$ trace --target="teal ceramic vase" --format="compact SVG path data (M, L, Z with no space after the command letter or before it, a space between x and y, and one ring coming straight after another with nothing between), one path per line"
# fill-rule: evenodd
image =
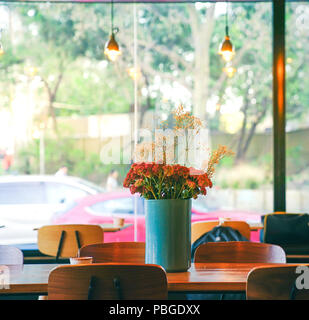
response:
M168 272L183 272L188 270L191 265L191 199L169 199L165 200L145 200L145 216L146 238L146 247L145 262L148 264L155 264L160 265Z

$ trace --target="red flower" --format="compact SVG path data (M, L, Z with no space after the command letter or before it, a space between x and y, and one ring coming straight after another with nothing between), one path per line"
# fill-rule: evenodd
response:
M135 194L137 192L137 188L135 186L131 186L130 189L131 194Z
M134 186L137 187L137 188L142 186L143 184L143 179L139 179L135 181Z
M174 170L173 166L167 165L163 167L164 174L168 177L172 176L174 172Z
M191 181L192 180L187 180L186 184L190 187L188 188L190 188L194 189L196 186L195 182Z
M152 169L152 170L155 175L159 174L160 170L160 165L156 164L155 164Z
M140 163L133 163L124 180L123 185L124 187L129 188L132 194L139 193L147 199L166 199L171 194L170 189L175 187L183 190L179 193L177 193L177 198L183 198L188 196L188 192L191 197L195 199L201 194L206 195L207 193L207 187L212 187L212 182L206 173L200 170L179 165L165 165L152 162L147 163L142 162Z
M175 165L174 168L175 174L176 174L181 177L188 178L189 174L189 169L186 167L178 165Z
M208 179L207 174L202 174L204 175L199 175L197 178L199 187L207 187L209 183L208 184Z
M200 170L190 167L189 170L189 174L192 176L199 176L204 174L204 171Z

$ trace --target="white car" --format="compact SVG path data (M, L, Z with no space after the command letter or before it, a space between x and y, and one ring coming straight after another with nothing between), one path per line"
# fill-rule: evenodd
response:
M37 243L37 234L33 229L49 224L54 213L64 210L68 205L76 199L89 195L93 195L105 191L101 187L80 178L67 176L31 175L19 176L0 176L0 226L4 226L0 231L0 244L14 244Z

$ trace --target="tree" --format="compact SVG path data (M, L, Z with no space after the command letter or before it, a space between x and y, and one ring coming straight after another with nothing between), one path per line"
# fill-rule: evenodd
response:
M162 83L178 83L185 90L192 92L192 107L193 113L202 119L206 119L206 103L212 96L217 95L221 101L227 98L225 91L230 85L238 96L244 96L244 104L241 110L243 114L243 121L237 144L237 162L244 158L258 126L265 119L266 113L270 110L271 62L271 55L261 54L261 49L265 46L271 48L270 17L267 6L243 5L233 5L233 14L238 16L240 23L232 24L230 33L236 35L232 39L236 47L237 54L233 64L240 69L245 67L249 71L241 76L237 74L233 80L229 80L226 74L222 72L222 64L217 53L219 40L223 39L224 21L224 16L215 17L215 4L206 4L198 8L193 4L182 5L166 7L144 4L139 11L139 27L138 37L139 61L143 74L148 74L149 78L160 77ZM212 119L207 118L212 128L219 129L217 124L213 125ZM252 79L248 81L244 78L250 74ZM259 24L252 24L251 21L259 21ZM252 98L252 87L256 89ZM125 37L120 37L121 41L125 41ZM214 28L216 22L219 28ZM264 77L265 71L268 76Z
M19 55L27 64L35 67L37 74L42 81L47 97L47 114L44 118L51 117L53 120L53 128L57 134L57 112L55 104L59 90L63 82L67 71L74 66L74 62L81 56L85 56L91 46L91 57L95 58L97 53L94 49L94 39L89 39L89 35L90 29L85 30L84 15L80 8L69 3L64 6L53 6L52 11L49 5L31 5L14 8L19 12L19 17L24 25L23 35L28 41L21 41L18 48Z
M138 94L141 113L140 126L147 110L169 108L174 104L163 102L162 88L176 86L181 90L191 96L186 102L191 107L194 114L207 121L211 130L220 130L221 115L217 112L214 117L207 113L206 106L213 97L217 98L222 106L229 98L228 90L244 99L240 111L244 115L235 144L237 151L236 159L240 161L244 159L256 130L271 113L271 7L270 3L231 4L230 9L230 34L236 49L236 55L232 63L238 70L233 78L229 79L222 69L224 65L217 53L219 44L224 37L225 17L222 13L218 15L216 9L220 4L137 4L137 39L138 63L141 73L141 77L138 82ZM21 7L15 4L13 10L17 12L25 27L16 51L18 58L25 63L36 65L44 86L48 104L48 115L53 118L56 129L56 115L77 113L86 115L107 112L128 112L133 110L133 84L127 72L128 68L133 66L133 4L116 4L115 9L115 25L119 26L120 30L116 37L122 48L123 54L117 63L109 63L103 55L103 48L110 32L109 5L97 4L60 4L54 5L32 4ZM302 50L291 50L291 58L294 62L287 73L289 83L287 87L290 104L288 117L296 117L303 112L308 94L298 95L297 91L309 84L303 67L308 53L303 42L292 47ZM294 43L293 34L296 33L300 38L306 36L302 30L293 24L288 33L290 43ZM297 20L295 6L288 9L288 18L292 21ZM72 104L76 109L57 108Z

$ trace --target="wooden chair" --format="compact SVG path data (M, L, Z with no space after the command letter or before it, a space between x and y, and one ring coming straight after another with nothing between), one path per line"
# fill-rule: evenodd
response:
M194 258L194 262L197 263L207 262L214 263L286 263L286 258L284 250L279 246L261 243L249 242L244 242L211 242L203 244L198 247L195 252Z
M199 238L204 234L210 231L214 228L218 226L220 224L219 221L202 221L200 222L196 222L192 224L191 229L191 242L192 244ZM250 240L250 225L243 221L233 221L227 220L222 223L221 226L226 227L230 227L234 229L239 231L241 235L242 235L249 240Z
M145 242L114 242L112 243L105 243L89 245L82 247L80 251L80 256L88 256L93 257L93 263L106 263L110 262L125 263L145 263Z
M157 265L143 264L89 264L87 265L66 265L55 268L49 275L48 286L48 296L49 300L132 300L167 299L167 281L166 274L163 268Z
M285 266L259 267L252 269L248 276L246 292L248 300L298 300L309 300L309 289L303 288L297 291L297 282L303 282L304 277L309 277L309 265L303 265L304 270L299 270L302 272L297 274L296 269L299 265L287 265ZM295 280L299 277L299 280Z
M54 256L58 259L60 257L73 257L77 256L78 251L81 247L89 244L102 243L103 241L103 230L100 226L94 225L53 225L45 226L41 227L38 231L38 248L40 252L47 255Z
M21 250L13 246L5 245L0 245L0 265L23 265L23 254Z

